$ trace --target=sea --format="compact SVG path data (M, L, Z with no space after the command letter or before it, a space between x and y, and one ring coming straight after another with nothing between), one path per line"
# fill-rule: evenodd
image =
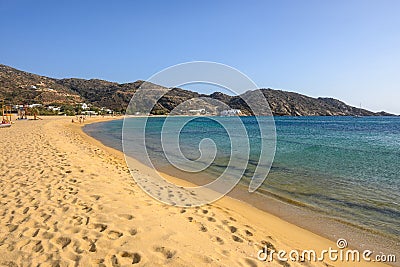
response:
M257 191L258 195L267 195L287 204L312 211L313 216L329 218L337 222L355 227L391 240L398 245L400 238L400 117L275 117L276 137L276 149L272 166L266 179ZM250 143L250 153L247 167L243 175L243 183L251 178L260 157L261 137L256 117L240 117L240 122L229 117L221 118L218 123L211 117L193 117L179 132L179 145L183 155L191 160L200 157L199 144L205 137L213 140L218 151L212 164L204 172L211 180L216 178L221 174L228 163L231 149L230 137L221 122L243 123L248 134L238 137ZM148 117L146 128L146 144L151 158L163 172L168 172L168 161L163 154L163 149L160 139L165 117ZM122 151L121 142L123 119L86 125L83 130L106 145ZM132 127L147 118L126 118L124 127ZM181 117L168 117L179 124L179 120L188 120ZM257 117L258 121L261 125L265 119L270 121L270 117ZM176 133L164 136L173 138Z

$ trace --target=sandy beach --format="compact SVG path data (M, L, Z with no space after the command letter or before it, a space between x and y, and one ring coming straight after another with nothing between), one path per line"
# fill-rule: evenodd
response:
M337 249L336 243L232 198L225 197L212 204L196 208L179 208L163 204L150 197L137 186L127 167L122 153L104 146L98 141L84 134L79 123L71 123L71 117L44 117L41 121L17 121L10 129L0 129L3 142L1 157L0 240L0 266L127 266L256 266L386 266L375 262L333 262L327 258L322 262L306 262L279 261L276 256L269 262L263 262L257 259L257 252L268 244L269 249L289 251L295 249L300 251L313 249L319 252L330 248ZM138 162L138 167L132 174L145 180L146 172ZM113 118L89 118L86 123L90 123Z

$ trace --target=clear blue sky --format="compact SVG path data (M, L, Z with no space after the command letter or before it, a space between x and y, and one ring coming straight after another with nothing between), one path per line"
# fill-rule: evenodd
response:
M141 1L36 1L0 0L0 63L38 74L54 77L98 78L120 82L126 82L147 78L166 67L179 63L196 60L214 61L230 65L244 72L260 86L293 91L312 96L333 96L358 107L362 102L363 107L376 111L385 110L400 114L400 0L361 0L243 1Z

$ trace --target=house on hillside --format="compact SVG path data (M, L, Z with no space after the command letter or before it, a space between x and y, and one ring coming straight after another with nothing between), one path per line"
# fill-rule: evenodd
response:
M242 114L241 110L239 109L230 109L228 110L224 110L220 112L220 115L223 116L241 116Z
M104 107L103 106L100 110L104 113L108 114L112 114L114 112L112 110Z
M87 115L91 117L92 116L98 115L98 113L94 111L88 110L86 111L82 111L81 115L82 114L83 115Z
M53 111L60 111L61 109L61 107L52 106L48 106L47 109Z
M189 113L193 115L199 115L206 114L206 111L203 107L202 109L198 109L194 110L193 108L193 110L189 110Z
M89 109L89 105L85 103L78 103L81 105L81 109L84 110L88 110Z
M41 104L31 104L27 106L30 108L35 108L40 107L43 105Z

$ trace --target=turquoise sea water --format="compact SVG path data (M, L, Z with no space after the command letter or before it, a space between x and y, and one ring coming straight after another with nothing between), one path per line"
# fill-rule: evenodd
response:
M258 192L272 194L285 201L309 208L330 217L395 239L400 236L400 167L400 117L365 117L361 118L345 117L276 117L277 144L275 158L269 175ZM228 135L221 125L206 117L200 117L193 120L181 129L179 140L182 152L187 158L196 159L199 155L198 144L204 137L213 139L218 149L217 156L214 162L206 171L210 178L216 177L224 170L230 155L231 148ZM86 125L85 131L106 145L122 150L121 143L122 120ZM160 139L160 133L165 117L152 117L148 120L146 135L146 144L152 159L156 159L157 166L161 168L169 164L163 155ZM248 133L248 137L251 145L250 158L245 174L244 179L252 176L260 151L260 134L254 117L240 117ZM135 125L134 120L144 120L144 118L131 118L126 121L126 128ZM232 118L222 118L227 124ZM178 122L183 118L173 117ZM261 124L264 119L260 117ZM175 133L170 133L172 138Z

